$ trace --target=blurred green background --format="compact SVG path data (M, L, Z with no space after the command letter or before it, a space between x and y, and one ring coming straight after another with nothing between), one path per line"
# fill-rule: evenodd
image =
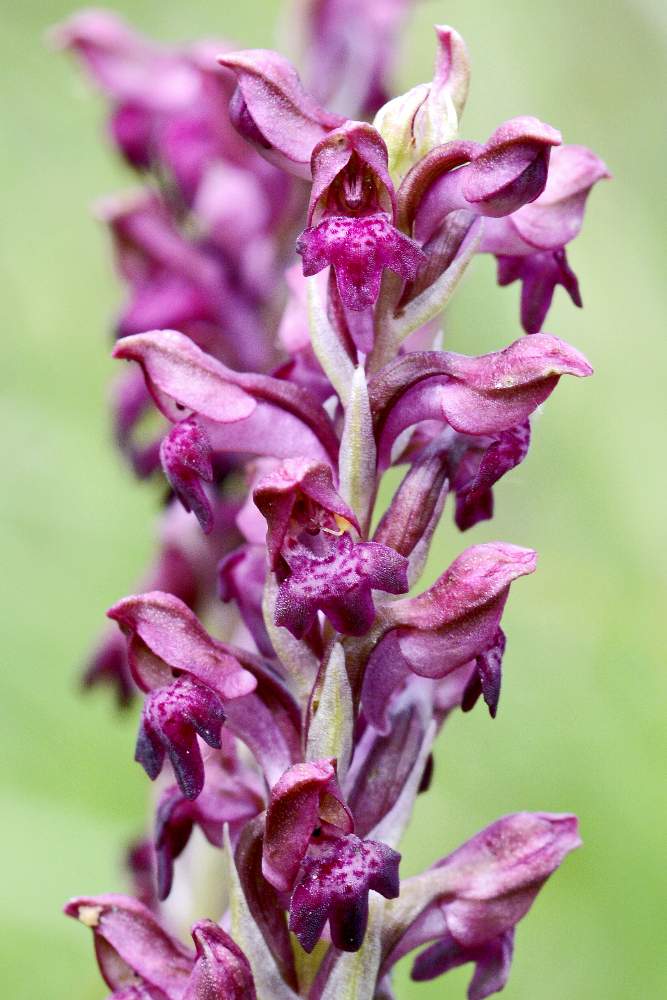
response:
M537 421L531 458L497 490L497 518L462 539L447 520L429 564L429 583L466 544L497 537L539 549L539 573L515 586L506 618L510 638L501 711L494 723L481 710L452 720L439 741L435 788L421 800L403 851L408 874L443 854L499 815L519 809L576 810L586 847L568 860L520 927L507 1000L629 1000L667 996L665 957L665 602L665 376L667 357L660 283L665 234L664 150L665 16L659 1L421 2L406 38L400 85L430 79L433 21L453 24L464 34L473 58L473 83L463 133L483 140L501 119L530 112L560 127L568 141L588 144L608 162L615 179L593 192L583 233L571 251L587 307L578 312L559 291L546 328L583 349L598 372L589 382L563 381ZM42 46L44 29L74 8L56 0L4 1L2 16L2 302L5 319L2 341L2 611L2 869L0 899L1 995L19 1000L103 997L87 932L58 915L66 896L123 888L118 866L123 844L144 822L147 781L132 760L135 720L118 716L105 696L80 697L76 673L113 600L131 590L152 548L155 495L132 480L111 447L105 402L111 370L106 335L118 296L103 232L87 211L94 197L130 182L102 141L103 108L72 63ZM127 0L114 6L147 32L167 41L222 34L253 46L271 44L277 3L262 0L236 4ZM478 259L451 311L450 344L470 354L501 346L519 336L517 289L496 290L491 259ZM402 978L398 992L404 1000L463 997L469 967L423 987Z

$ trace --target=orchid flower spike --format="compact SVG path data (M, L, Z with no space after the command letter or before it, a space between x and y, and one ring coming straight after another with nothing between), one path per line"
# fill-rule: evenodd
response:
M144 185L132 196L106 198L96 210L109 232L124 299L114 325L120 374L113 396L113 425L119 448L139 477L161 481L165 496L152 563L143 578L107 612L111 622L89 659L84 685L110 684L121 707L142 698L134 755L155 785L150 822L127 855L134 895L78 896L64 910L92 931L98 966L114 1000L388 1000L396 961L418 948L411 975L416 984L470 963L469 1000L482 1000L505 987L510 971L517 926L560 863L580 844L576 816L543 812L517 812L494 822L416 876L402 877L399 844L418 797L438 773L437 735L450 715L484 703L491 719L519 696L506 603L518 609L538 555L521 543L472 539L446 568L434 561L431 587L420 581L450 497L455 530L470 530L494 514L496 484L524 460L539 436L536 416L565 376L588 377L593 371L580 350L541 330L557 284L582 303L565 248L578 235L590 189L609 172L590 149L562 143L560 131L528 114L501 123L483 144L459 137L470 77L468 49L454 28L437 25L433 78L396 97L390 90L400 30L411 0L300 0L293 28L303 55L298 69L279 53L209 42L166 48L142 38L110 12L75 13L53 36L79 59L107 100L112 143ZM441 314L477 252L496 255L499 285L520 281L522 334L482 355L441 349ZM402 465L400 484L389 497L384 473Z

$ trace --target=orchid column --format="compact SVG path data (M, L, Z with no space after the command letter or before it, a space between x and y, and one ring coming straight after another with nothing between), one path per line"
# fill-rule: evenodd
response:
M286 269L287 296L279 323L272 281L249 303L233 274L214 269L234 247L220 171L204 167L176 212L163 190L145 217L116 220L114 234L127 277L136 277L137 243L159 249L159 266L141 267L133 288L146 314L162 303L174 316L194 301L221 329L177 322L143 333L125 322L113 355L132 364L131 386L146 386L140 405L120 407L127 424L151 400L169 427L152 446L173 495L168 537L181 562L160 562L147 587L108 611L126 639L126 651L111 647L124 694L137 689L145 695L135 756L159 790L153 839L142 851L141 901L125 896L77 897L66 910L93 930L100 969L116 1000L296 1000L388 1000L394 963L421 945L412 978L429 979L467 962L475 966L467 996L479 1000L503 988L510 970L515 929L543 884L579 841L575 816L523 812L503 817L414 879L400 880L399 844L418 794L428 789L436 736L449 714L485 703L492 718L498 712L506 637L500 624L512 582L535 571L536 553L505 541L471 545L425 591L418 582L450 493L455 523L462 531L493 515L493 485L527 456L531 417L565 375L588 376L592 368L578 351L540 329L558 282L581 304L577 281L566 260L565 246L578 232L588 191L607 169L588 149L562 145L559 131L531 117L501 123L484 145L456 138L468 87L467 50L455 30L439 26L434 79L381 106L372 124L323 109L284 57L262 50L227 52L219 58L231 123L247 142L245 172L292 197L285 217L278 197L265 228L275 274ZM479 251L498 256L500 284L521 278L523 337L493 353L475 358L439 349L440 318L458 282ZM193 951L174 936L183 909L197 909L197 892L171 893L185 854L192 867L195 827L225 859L217 912L194 912ZM175 132L170 112L151 128L158 159L187 150L194 124ZM342 3L312 4L313 51L345 38L317 31L323 23L343 28ZM217 243L182 244L186 224L209 206L219 223ZM372 107L381 60L376 54L354 97L356 114ZM406 466L403 480L386 511L375 509L383 473L393 465ZM232 608L223 631L211 610L210 570L218 558L218 597ZM209 124L222 109L205 105ZM83 32L68 34L84 52ZM228 146L210 152L214 166ZM303 230L291 243L297 217Z

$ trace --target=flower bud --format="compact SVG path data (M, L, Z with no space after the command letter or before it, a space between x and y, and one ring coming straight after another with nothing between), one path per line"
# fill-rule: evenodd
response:
M387 144L389 156L389 171L397 186L411 168L434 148L449 142L456 137L468 89L469 69L468 53L462 38L454 29L444 26L435 26L438 46L432 83L418 85L406 93L388 102L377 113L373 123Z

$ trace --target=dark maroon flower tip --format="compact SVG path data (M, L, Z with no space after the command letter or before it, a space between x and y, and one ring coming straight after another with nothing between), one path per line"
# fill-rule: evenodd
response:
M410 977L417 982L429 981L453 969L468 963L475 963L475 970L467 992L468 1000L482 1000L503 989L508 980L513 954L514 928L479 946L469 947L462 946L449 934L424 950L415 960Z
M200 480L212 483L213 475L211 445L204 429L193 416L174 426L163 440L160 449L160 458L167 479L186 510L194 512L204 532L208 534L213 528L214 519L212 505Z
M155 832L155 854L157 862L157 893L159 901L165 900L171 891L174 869L174 861L186 847L198 817L198 802L186 798L177 786L170 786L161 796L156 815Z
M517 257L498 257L498 284L504 286L518 280L522 281L521 302L521 321L526 333L535 334L540 332L551 304L556 287L560 285L566 289L574 305L581 308L583 304L579 289L578 279L568 263L565 250L544 251Z
M303 258L303 273L307 276L314 275L329 265L333 266L342 301L351 310L360 311L374 304L378 297L382 274L385 268L392 270L405 280L414 280L420 265L427 259L418 244L395 228L386 214L376 213L360 217L329 216L314 227L305 230L298 239L296 249Z
M371 626L375 617L375 608L372 596L373 588L394 594L406 593L409 588L407 576L408 560L387 546L371 542L354 543L348 533L332 539L329 548L318 555L302 546L295 548L288 558L290 574L280 586L276 603L275 623L287 627L296 638L302 638L314 622L317 610L323 611L338 632L350 635L364 635Z
M502 661L506 646L506 637L502 629L498 629L493 645L475 659L475 668L470 677L463 694L461 705L463 712L469 711L474 707L481 693L488 707L491 718L496 717L500 694Z
M189 799L195 799L202 790L204 782L204 766L197 740L197 734L211 747L220 748L220 731L225 717L222 700L218 694L206 685L190 676L182 676L168 687L157 689L148 696L144 704L134 759L143 766L151 780L155 779L162 769L164 758L168 755L183 794Z
M227 933L217 924L210 920L201 920L194 925L191 932L196 947L197 955L192 973L182 1000L256 1000L256 992L250 964L244 953Z
M196 800L187 799L178 786L172 785L162 792L156 813L154 850L157 863L157 877L158 899L165 900L171 891L175 861L184 850L196 824L212 846L222 847L224 825L229 824L231 837L235 838L236 832L264 808L261 779L257 773L240 765L234 754L226 758L224 753L207 760L205 786Z
M479 522L490 518L493 513L493 497L492 488L500 478L524 461L528 453L530 441L530 421L526 420L520 424L503 432L491 439L490 444L483 440L478 445L472 442L459 463L454 478L454 489L456 496L455 521L460 530L466 530Z
M362 945L368 919L368 892L374 890L389 900L399 896L399 874L400 854L381 842L369 840L364 841L353 835L347 835L336 839L315 856L306 858L302 865L302 873L290 900L290 928L296 935L305 951L311 952L319 939L328 919L334 945L344 951L357 951Z
M105 635L91 657L82 678L83 688L90 689L101 684L110 686L114 691L117 704L120 709L125 709L131 704L136 694L136 688L133 682L127 658L126 646L123 636L117 632L112 632Z

